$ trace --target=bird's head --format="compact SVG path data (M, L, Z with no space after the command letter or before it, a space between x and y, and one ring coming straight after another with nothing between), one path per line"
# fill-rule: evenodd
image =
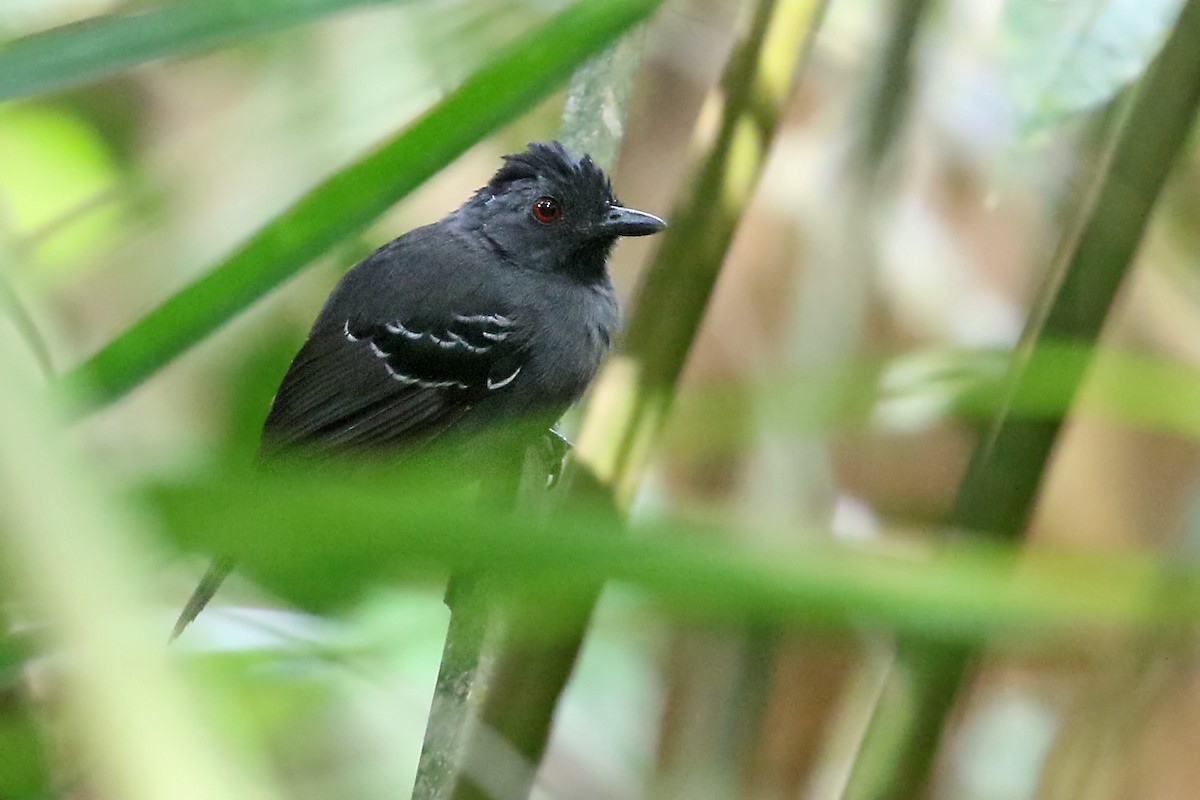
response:
M648 213L622 207L613 194L610 181L588 156L575 160L560 143L531 143L525 152L505 156L503 166L455 215L464 226L485 238L490 245L519 267L570 273L584 280L603 277L606 258L617 237L650 235L665 228L664 221Z

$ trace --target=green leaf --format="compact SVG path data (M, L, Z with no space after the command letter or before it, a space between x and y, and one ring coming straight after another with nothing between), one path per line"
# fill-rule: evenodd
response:
M53 679L63 703L55 705L55 718L70 727L74 759L87 766L89 783L100 797L264 800L280 796L266 785L256 752L248 747L236 752L217 735L192 685L181 678L160 638L146 631L139 618L150 597L149 553L138 515L112 502L95 482L98 468L85 462L63 435L62 421L40 382L25 364L24 344L8 327L0 327L0 372L8 378L0 398L0 504L4 509L4 524L0 526L0 565L16 603L36 624L36 636L48 652L71 654ZM5 790L12 786L37 786L37 743L29 719L0 720L0 792L5 798L22 796ZM54 502L47 502L46 487L54 485Z
M45 748L36 721L26 708L11 705L12 696L3 696L4 708L0 713L0 796L17 800L24 798L51 798L51 775Z
M1194 367L1162 356L1107 348L1098 349L1062 340L1040 342L1029 356L1024 379L1006 394L1003 373L969 387L953 400L955 411L987 419L1002 411L1016 418L1032 420L1059 420L1069 412L1076 416L1093 416L1129 427L1200 440L1200 376ZM982 368L986 360L997 361L997 353L976 363Z
M569 76L573 68L651 13L662 0L611 0L601 3L583 1L573 5L515 43L383 146L324 181L205 275L164 302L66 376L66 387L73 397L98 405L113 401L336 244L361 231L388 208L483 137L530 108Z
M92 81L151 60L188 55L225 46L283 28L298 25L347 8L381 4L385 0L224 0L216 1L190 0L139 13L102 16L21 38L0 49L0 101L60 90Z
M1200 371L1179 359L1113 347L1095 348L1086 344L1061 340L1042 342L1030 352L1024 380L1009 391L1006 370L1014 351L919 348L889 359L863 357L829 368L777 373L761 380L694 382L680 394L667 425L666 446L674 459L723 458L745 450L750 432L729 421L740 419L740 408L757 399L762 409L757 418L759 431L776 439L812 436L833 431L870 429L881 433L914 432L954 419L988 422L1002 411L1015 419L1058 422L1070 412L1114 425L1200 441Z
M17 684L22 670L29 659L37 652L31 635L24 632L8 632L0 637L0 691L6 690Z
M1027 135L1041 131L1068 115L1099 107L1123 88L1139 78L1161 46L1178 15L1182 0L1065 0L1059 3L1042 0L1011 0L1005 4L1003 21L1009 47L1002 73L1019 108L1019 126Z
M1095 171L1085 190L1077 192L1078 209L1063 229L1063 239L1010 365L1004 388L1005 398L1043 392L1042 381L1028 370L1036 344L1067 341L1088 347L1098 341L1120 288L1132 266L1163 185L1185 148L1200 108L1200 0L1187 0L1165 45L1126 106L1105 117L1097 134L1116 122L1114 142L1101 135L1089 142L1081 165ZM979 652L970 650L938 651L919 639L901 639L894 674L883 692L898 699L877 712L867 731L847 797L905 798L927 794L936 768L939 740ZM1016 543L1024 536L1062 427L1060 422L1019 419L1003 409L977 444L959 488L950 521L953 527ZM1049 386L1072 403L1092 366L1085 360L1062 359L1063 375ZM888 764L882 772L873 766Z
M129 214L121 202L108 203L71 219L71 214L113 191L120 178L119 168L101 133L84 118L63 107L34 103L0 107L0 202L6 209L8 234L30 248L27 267L22 276L48 288L79 277L70 267L86 255L110 246L122 228L121 223ZM41 233L69 217L73 222L61 228L56 236L45 238Z
M751 552L729 545L739 534L683 521L642 521L626 536L612 517L579 508L565 509L548 525L510 514L480 512L438 489L446 483L424 465L383 480L337 468L305 473L279 465L268 474L232 471L191 483L156 487L149 496L175 542L186 549L233 554L249 576L296 605L313 610L342 610L360 601L374 585L404 579L440 580L449 570L486 570L519 588L554 592L548 618L599 581L615 580L649 592L677 614L706 621L766 622L811 628L854 630L869 624L940 639L978 642L995 635L1017 635L1053 644L1110 626L1134 626L1153 630L1186 623L1200 608L1200 575L1179 573L1167 585L1154 560L1135 556L1071 558L1046 552L1022 557L1015 548L956 546L899 553L893 548L847 547L828 542L827 537L790 535L786 552Z

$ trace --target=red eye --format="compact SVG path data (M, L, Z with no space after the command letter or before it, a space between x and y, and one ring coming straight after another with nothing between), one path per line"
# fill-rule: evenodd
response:
M532 213L535 219L542 223L548 223L552 222L560 217L562 213L561 205L553 198L548 196L544 196L537 199L532 206Z

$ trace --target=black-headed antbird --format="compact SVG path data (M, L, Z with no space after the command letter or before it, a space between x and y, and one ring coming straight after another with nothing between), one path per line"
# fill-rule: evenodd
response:
M443 437L457 439L467 451L498 423L520 421L520 440L545 434L594 377L619 321L620 313L607 270L608 257L618 237L654 234L665 224L653 215L620 206L603 171L587 157L576 160L559 143L534 143L523 153L506 156L502 167L467 202L438 222L410 231L375 251L345 275L329 298L285 376L265 422L261 447L264 459L283 451L404 453ZM201 612L233 564L218 558L188 603L175 627L175 637Z

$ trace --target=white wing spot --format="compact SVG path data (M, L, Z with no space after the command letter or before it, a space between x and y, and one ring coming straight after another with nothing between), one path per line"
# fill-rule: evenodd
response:
M487 339L492 341L501 342L508 338L509 334L506 332L495 333L488 331L483 331L482 336Z
M385 329L394 334L400 334L411 340L418 340L424 336L421 332L414 331L408 328L398 321L393 323L385 323Z
M373 341L369 343L372 351L376 357L381 358L386 358L389 354L383 350Z
M474 354L480 354L489 350L491 346L477 346L470 343L458 334L451 331L447 333L452 341L452 344L447 344L442 346L459 346Z
M487 380L487 390L494 390L502 388L510 384L517 376L521 371L522 367L519 366L514 372L507 377L499 381L494 381L489 377Z
M359 341L359 337L354 336L350 331L349 326L349 320L346 320L344 327L344 334L347 340L353 343Z
M385 362L385 367L390 376L395 380L406 385L410 385L416 382L416 380L395 370L391 365Z
M467 385L458 381L451 380L443 381L429 381L407 375L398 371L385 361L385 366L391 378L404 385L409 386L415 386L426 389L456 388L463 389L468 389Z
M488 323L504 327L508 327L512 325L512 320L503 315L497 314L490 314L486 315L456 315L455 319L460 322L469 323Z

